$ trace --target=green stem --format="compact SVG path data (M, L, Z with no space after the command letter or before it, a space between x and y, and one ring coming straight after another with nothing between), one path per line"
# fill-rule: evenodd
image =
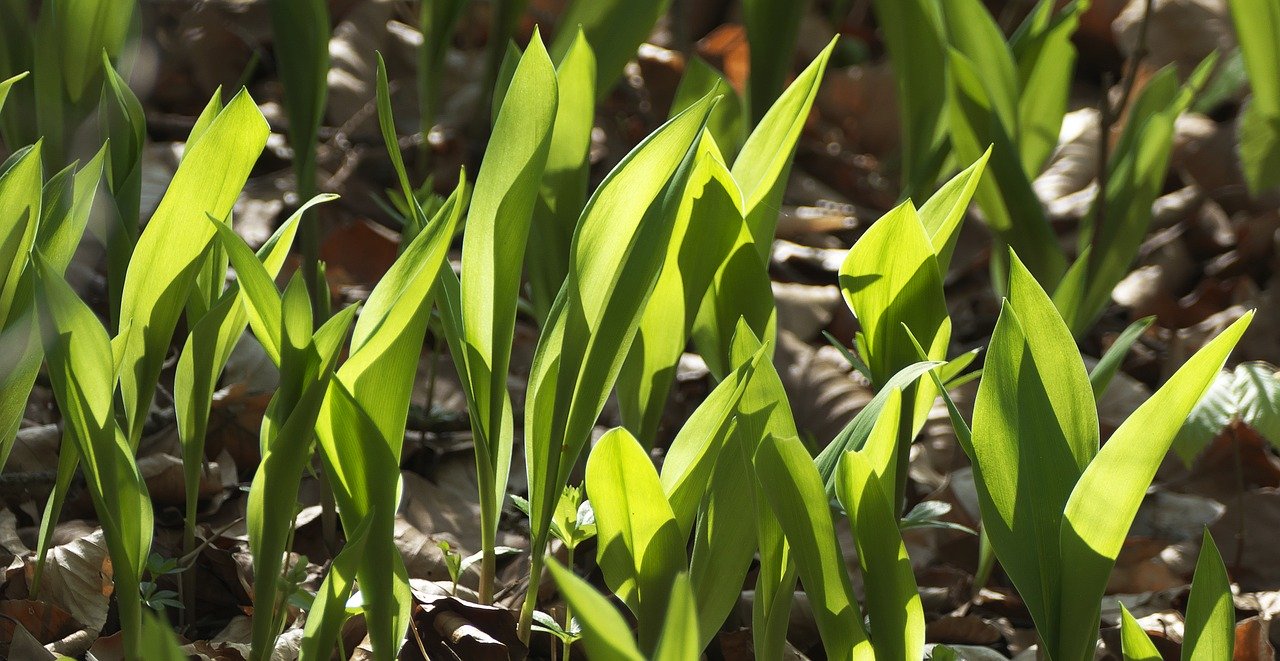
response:
M518 634L521 641L527 645L530 639L532 619L533 613L536 607L544 562L543 556L546 546L546 539L544 535L541 539L535 537L532 541L530 551L531 552L529 582L528 589L522 607L518 627Z
M571 606L567 600L565 606L564 619L564 623L563 627L566 632L571 632L572 628L572 621ZM574 553L575 547L572 545L566 545L566 565L571 571L574 566ZM564 641L563 661L570 661L572 640Z

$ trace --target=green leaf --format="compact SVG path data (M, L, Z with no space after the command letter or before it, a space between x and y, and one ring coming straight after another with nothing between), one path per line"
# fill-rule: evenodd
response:
M43 179L40 142L33 146L14 153L6 163L7 167L0 175L0 226L0 324L7 324L13 316L14 301L18 294L20 278L28 263L27 257L34 243L41 214Z
M377 53L377 65L375 89L375 95L380 131L388 154L400 185L400 191L408 208L406 224L402 229L402 240L406 243L411 242L429 221L420 204L408 177L399 146L394 119L392 113L389 87L385 65L381 53Z
M369 540L356 574L366 599L366 616L375 655L392 655L400 645L408 625L410 598L404 561L394 544L394 520L399 488L398 474L409 404L430 312L432 292L462 212L465 180L461 177L458 187L434 217L402 253L370 295L352 333L350 355L330 383L329 392L317 421L316 432L326 473L331 479L344 527L352 531L367 518L372 518Z
M1273 365L1259 361L1241 363L1234 371L1233 391L1239 404L1239 415L1241 420L1256 430L1274 446L1280 447L1280 374Z
M572 568L566 568L550 556L546 563L562 595L575 614L575 618L582 627L582 641L592 658L615 659L622 661L641 661L646 658L635 644L630 628L622 616L607 600L588 583L574 574Z
M543 552L553 507L618 375L669 244L678 201L692 166L693 148L715 99L708 97L661 127L633 150L606 178L587 204L574 236L569 274L544 327L532 364L525 413L525 439L535 559ZM527 622L533 606L527 603L522 621Z
M631 2L627 0L573 0L560 20L560 26L578 26L594 49L597 63L594 87L597 101L611 92L615 83L621 75L626 64L635 54L661 16L666 13L671 0L654 0L650 2ZM574 29L560 29L551 49L553 60L561 62L578 37Z
M667 254L658 280L641 317L636 337L618 380L619 407L624 424L647 446L653 445L680 357L688 343L688 334L694 325L697 311L717 271L744 232L741 196L713 141L705 134L698 148L693 170L681 201Z
M510 86L510 103L503 103L475 185L463 240L459 307L464 355L459 367L467 371L468 400L476 453L482 521L486 550L493 546L487 541L496 536L499 511L506 488L514 439L512 412L507 384L521 280L521 267L530 230L530 221L551 141L557 101L556 73L536 31L516 69Z
M662 631L662 625L676 575L686 566L685 539L664 493L662 484L646 452L626 430L617 427L604 434L591 451L586 468L586 488L597 516L598 538L597 561L609 586L631 608L639 623L641 649L653 650Z
M55 0L55 11L58 36L57 42L61 57L62 77L65 92L72 103L76 103L100 73L101 57L104 52L114 58L122 48L131 24L136 1L130 0Z
M151 545L153 526L151 502L131 448L114 418L112 350L104 328L52 265L36 254L34 258L43 317L42 323L51 338L48 354L50 381L64 421L76 443L91 496L107 540L126 651L137 656L142 633L142 610L139 583Z
M1198 401L1174 439L1173 450L1188 468L1196 458L1213 439L1228 426L1239 413L1239 407L1234 388L1235 377L1233 373L1224 371L1218 374L1202 398Z
M555 121L538 199L534 206L527 251L526 269L529 281L531 300L538 320L545 320L567 275L573 232L586 198L590 168L589 151L595 114L594 107L595 56L584 35L579 34L556 68L558 99Z
M857 550L858 560L866 585L866 605L870 621L870 633L877 657L908 659L922 658L925 638L925 624L921 601L910 560L897 527L896 506L890 499L893 495L868 457L860 453L845 453L837 475L837 494L849 517Z
M1230 5L1232 17L1252 91L1252 97L1246 106L1241 122L1239 141L1242 166L1251 192L1257 193L1280 185L1280 116L1280 49L1274 37L1280 29L1280 7L1267 0L1231 0Z
M905 195L921 194L933 186L946 159L949 91L947 46L941 19L941 4L931 0L873 0L872 5L895 77L901 125L903 188Z
M1181 657L1185 661L1196 659L1233 659L1235 632L1235 609L1227 569L1207 528L1204 533L1187 606L1185 634Z
M871 371L873 384L880 388L894 375L917 360L915 349L905 329L924 343L930 360L944 361L950 338L950 322L943 293L942 278L928 232L910 202L904 202L874 223L850 250L840 269L839 280L844 298L860 323L865 351L863 356ZM931 384L904 388L913 435L921 427L937 394Z
M688 574L681 572L676 576L671 589L671 597L667 607L660 637L652 658L656 661L682 661L698 658L704 646L700 642L695 609L694 595L692 591Z
M1010 298L1004 305L991 338L973 414L973 461L984 527L1000 561L1026 604L1047 647L1056 659L1060 585L1057 567L1075 565L1064 560L1059 542L1053 533L1063 524L1063 511L1081 474L1097 452L1099 437L1096 409L1083 364L1069 332L1053 304L1015 254L1011 258ZM1113 508L1111 497L1099 502Z
M742 4L743 19L750 44L749 55L749 75L746 92L749 119L753 126L759 123L778 96L784 85L786 76L790 73L798 38L801 19L807 11L809 3L802 0L744 0Z
M977 161L943 185L918 209L918 215L926 230L938 262L938 269L941 275L946 275L959 233L960 226L984 172L991 153L990 147Z
M1058 4L1052 0L1040 0L1010 42L1018 71L1019 95L1017 101L1020 161L1025 172L1032 176L1038 175L1046 161L1058 144L1059 132L1072 86L1063 83L1072 78L1077 52L1071 40L1078 26L1080 16L1090 4L1087 0L1071 2L1055 14L1054 7Z
M121 307L121 325L130 329L119 342L122 365L120 389L130 446L137 444L171 337L206 248L216 229L205 221L205 214L226 219L270 133L266 122L250 96L241 91L188 149L161 201L140 238L126 276ZM222 173L211 181L208 172Z
M1121 639L1123 656L1125 661L1161 661L1163 657L1157 649L1146 632L1123 604L1121 604Z
M318 130L323 119L326 104L329 63L330 17L325 0L273 0L268 3L274 41L273 52L280 81L283 87L285 108L289 119L288 130L289 142L294 151L294 168L301 194L306 198L315 187L316 147Z
M1148 316L1133 322L1119 335L1090 372L1089 377L1095 400L1100 400L1114 376L1121 366L1130 348L1155 321L1155 316Z
M367 519L350 533L342 550L336 555L308 613L301 645L299 651L299 658L326 658L338 643L341 628L348 617L346 605L352 591L357 566L365 548L371 519Z
M800 577L804 584L825 649L829 658L875 659L862 624L862 616L855 600L836 536L826 493L820 476L811 458L798 438L782 439L770 436L762 441L755 454L754 465L766 498L790 545Z
M834 38L805 69L769 109L747 139L733 164L732 175L742 192L746 219L762 261L767 262L775 233L779 208L800 133L806 122L836 40Z
M1085 470L1072 492L1063 515L1060 531L1063 567L1071 567L1069 589L1064 592L1061 608L1061 658L1081 658L1086 644L1091 650L1098 626L1098 609L1110 571L1148 486L1182 422L1207 389L1252 319L1253 313L1247 313L1195 354L1154 394L1124 422Z
M669 447L663 462L661 477L662 488L678 522L682 538L688 537L722 451L734 432L732 424L740 403L757 366L766 357L762 348L751 360L740 366L716 387L689 417Z

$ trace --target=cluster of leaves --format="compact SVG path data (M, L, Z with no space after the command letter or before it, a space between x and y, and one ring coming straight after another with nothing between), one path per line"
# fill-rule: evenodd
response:
M1238 415L1274 433L1274 382L1259 396L1252 365L1214 381L1252 316L1248 314L1200 350L1100 448L1096 403L1142 321L1088 374L1073 339L1091 325L1137 250L1168 160L1173 121L1204 82L1210 63L1180 87L1171 69L1155 75L1137 99L1108 168L1107 185L1070 266L1029 187L1056 142L1073 55L1069 40L1084 4L1041 2L1008 44L979 0L876 2L899 73L908 138L904 163L911 191L928 192L942 173L966 167L917 205L909 198L874 223L851 248L840 272L840 287L861 329L847 355L877 392L865 409L815 458L801 439L772 359L776 321L767 268L783 187L834 42L782 90L800 4L756 1L746 6L758 66L745 103L703 62L690 64L668 121L639 143L587 197L588 151L596 98L608 89L667 3L576 2L550 50L536 31L526 49L494 49L492 135L472 185L463 173L449 198L428 203L412 184L397 145L385 68L378 62L377 113L400 188L402 252L362 306L331 312L320 264L275 285L309 209L336 196L312 195L256 253L233 230L232 206L268 139L268 124L247 92L213 97L196 122L175 175L144 231L137 230L142 110L111 64L133 12L130 3L46 3L35 28L83 41L57 74L34 49L35 106L82 113L86 86L100 80L99 122L110 139L92 159L45 177L45 163L63 154L37 141L0 164L0 343L2 462L41 363L45 363L66 429L57 485L43 516L39 552L43 556L75 470L82 469L107 539L127 657L176 658L175 643L147 608L175 604L146 580L153 530L151 504L134 456L171 343L181 342L173 389L187 485L187 550L194 544L195 503L213 394L237 340L249 329L280 374L260 431L261 461L249 490L246 515L255 574L252 659L270 658L295 586L287 581L300 481L314 462L322 467L347 538L308 609L302 658L327 658L347 617L362 613L376 658L394 658L410 624L409 576L394 542L400 460L409 405L424 337L438 323L465 391L475 446L482 549L466 560L444 548L454 582L466 564L480 563L480 601L493 599L499 525L517 434L522 427L531 535L529 585L518 625L525 640L536 627L570 644L579 637L594 658L696 659L722 625L755 565L754 649L760 659L782 656L796 586L803 582L828 657L921 658L925 617L901 530L929 519L903 510L908 452L938 396L948 403L959 442L973 463L985 537L1030 611L1048 658L1092 659L1106 580L1154 471L1206 390L1216 394L1196 412L1201 428ZM1002 243L999 287L1007 296L980 372L969 369L978 352L947 358L952 332L942 285L970 199L976 199ZM324 106L324 2L272 2L300 191L314 192L316 135ZM102 235L114 272L105 326L63 278L104 178L117 221ZM1189 614L1188 655L1229 659L1231 614L1228 579L1207 536ZM680 355L692 341L717 384L679 431L659 472L648 457ZM540 329L520 426L507 383L524 282ZM423 123L433 116L442 36L458 18L460 2L423 7ZM573 572L573 550L593 536L604 583L636 620L636 634L611 602ZM624 425L606 432L588 451L583 489L568 484L608 398L616 391ZM849 519L867 597L859 605L835 530L839 516ZM560 622L536 610L545 568L576 616ZM972 431L946 393L981 373ZM1125 656L1147 659L1151 644L1125 613ZM523 2L500 2L495 34L509 35ZM792 27L768 48L758 36L774 23ZM460 274L445 258L462 227ZM0 83L0 105L23 81L19 73ZM548 554L553 537L570 552L565 565ZM181 573L178 564L151 563L151 573ZM23 145L20 120L5 135Z

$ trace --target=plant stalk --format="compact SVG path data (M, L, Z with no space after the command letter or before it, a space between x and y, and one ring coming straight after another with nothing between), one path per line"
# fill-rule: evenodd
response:
M525 598L521 609L518 627L518 635L521 641L527 645L530 639L533 612L536 608L544 561L543 555L546 547L546 540L545 535L540 538L533 538L530 550L531 554L530 565L529 582Z

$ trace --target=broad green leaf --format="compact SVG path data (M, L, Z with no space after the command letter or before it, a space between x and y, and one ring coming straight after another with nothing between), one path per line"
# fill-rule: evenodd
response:
M658 643L652 658L656 661L683 661L698 658L704 646L700 642L697 624L694 595L691 588L689 576L682 572L676 576L671 589L671 596L666 608L666 613Z
M131 23L136 4L135 0L55 0L55 11L64 88L68 98L73 104L77 102L100 73L103 52L112 57L116 56L123 46Z
M533 359L525 411L525 440L533 535L532 552L537 559L543 552L554 505L617 377L668 248L678 202L692 166L693 149L715 100L709 96L664 125L627 155L605 179L586 206L574 236L569 275L549 315ZM528 600L522 613L522 630L526 631L533 606ZM536 577L529 593L536 593Z
M1130 348L1155 321L1155 316L1149 316L1138 320L1129 325L1114 341L1091 371L1089 376L1095 399L1099 401L1121 366Z
M588 155L594 121L595 56L581 32L556 68L558 99L555 122L539 195L533 211L526 264L531 301L538 319L545 320L567 275L573 231L586 199L590 166Z
M754 464L766 498L790 545L800 577L804 584L828 658L855 659L874 659L875 655L862 624L862 615L855 600L836 535L827 496L820 476L811 458L798 438L781 439L771 436L765 438L756 451Z
M1205 395L1196 405L1175 439L1174 449L1188 466L1211 440L1217 436L1234 421L1238 420L1251 427L1274 445L1280 446L1280 378L1274 366L1263 362L1245 362L1237 366L1234 371L1220 373Z
M730 442L733 431L733 421L740 403L757 366L766 357L762 348L752 360L740 366L716 387L689 417L669 447L663 462L661 477L662 488L678 522L682 538L687 538L694 525L698 510L725 445Z
M744 144L733 164L732 173L743 195L746 221L762 260L766 263L775 233L779 208L800 133L807 119L836 40L834 38L803 71L762 117Z
M500 65L497 72L490 107L490 124L496 124L499 112L505 100L509 86L514 76L518 64L522 57L522 52L513 40L508 40ZM507 6L524 0L498 0L499 7Z
M1097 630L1099 606L1110 571L1144 495L1183 420L1207 389L1252 319L1251 311L1226 329L1193 356L1165 384L1121 425L1084 471L1067 501L1060 528L1062 566L1071 568L1060 608L1060 640L1055 646L1057 659L1084 658L1086 645L1091 651Z
M573 26L578 26L594 49L597 63L594 87L597 99L601 99L611 91L627 63L635 54L661 16L665 13L672 0L654 0L647 2L634 2L627 0L573 0L560 20L561 28L551 48L553 59L558 62L565 58L577 36Z
M899 371L917 361L915 350L903 326L926 345L929 360L944 360L950 337L950 324L937 260L926 229L910 202L904 202L874 223L850 250L840 270L839 281L845 300L858 319L866 351L863 356L870 368L874 384L879 388ZM906 390L913 431L920 426L937 394L930 386Z
M530 230L530 221L548 155L557 108L556 73L536 30L514 73L507 102L503 103L475 185L463 240L460 291L461 337L466 349L459 369L466 369L471 426L474 435L486 553L492 553L490 539L496 535L498 516L509 473L511 450L514 441L512 412L507 384L521 279L521 267ZM489 585L482 585L482 592L488 595Z
M924 193L934 185L946 157L949 92L947 45L941 19L941 4L933 0L873 0L872 5L895 77L901 125L902 149L902 187L906 196Z
M695 322L696 313L719 267L724 263L744 229L741 196L712 139L705 133L698 147L693 170L681 200L671 238L671 249L667 252L660 275L641 317L636 337L618 380L619 407L624 424L647 446L653 445L680 357L688 343L688 334Z
M1032 175L1023 170L1018 156L1017 126L1001 121L997 103L998 92L988 88L1000 77L982 70L963 51L952 48L949 63L953 88L950 135L956 158L962 162L976 161L987 149L991 151L989 176L983 177L975 193L988 225L1002 241L1013 248L1031 267L1042 285L1054 287L1066 269L1066 260L1030 182ZM965 0L955 7L981 3ZM948 12L953 4L947 3ZM977 11L986 11L979 6Z
M334 558L307 615L302 642L299 651L299 659L322 659L330 656L338 642L342 627L348 616L346 604L351 594L357 567L365 547L371 519L366 519L359 527L350 533L343 548Z
M1252 96L1241 119L1239 141L1241 159L1245 176L1251 192L1258 193L1280 184L1280 65L1280 45L1274 37L1280 29L1280 7L1268 0L1231 0L1230 9L1252 91Z
M700 305L690 333L696 347L714 377L723 378L733 367L732 355L733 340L741 322L755 335L764 339L771 348L776 332L776 312L771 282L767 269L767 263L763 260L751 236L750 230L744 222L732 251L719 267Z
M1121 640L1123 656L1125 661L1161 661L1163 658L1146 632L1122 603L1121 608Z
M1232 659L1235 639L1235 609L1227 570L1211 536L1206 528L1203 534L1201 547L1188 599L1185 632L1181 658L1185 661L1197 659Z
M1088 0L1073 1L1054 14L1055 0L1040 0L1010 42L1018 71L1019 95L1017 101L1017 119L1019 126L1019 153L1023 170L1033 177L1038 174L1058 143L1059 134L1071 87L1063 82L1072 79L1077 51L1071 41L1077 28L1080 16L1089 4Z
M993 120L1008 128L1015 142L1019 142L1017 106L1020 94L1017 66L1005 42L1004 35L981 0L955 0L940 4L949 45L969 62L979 77L990 101L994 115Z
M690 577L695 597L701 648L710 643L738 602L743 585L757 550L757 522L762 516L771 518L771 512L757 512L755 505L755 479L750 457L759 439L751 437L750 425L740 425L732 422L728 437L720 452L706 488L706 499L698 513L690 562ZM768 561L768 556L762 556L762 568Z
M1210 73L1215 58L1211 57L1201 64L1183 87L1179 89L1176 67L1167 66L1150 79L1128 113L1129 120L1116 146L1115 157L1110 161L1104 207L1096 200L1081 235L1090 245L1085 283L1078 308L1066 312L1073 334L1081 335L1092 325L1110 300L1115 285L1127 274L1144 238L1152 216L1151 207L1162 190L1172 149L1174 124L1179 114L1186 109Z
M895 387L886 389L887 397L865 442L856 450L862 458L860 461L867 463L881 484L887 484L892 490L890 497L896 496L895 484L899 454L898 441L902 410L902 401L901 390ZM838 464L834 475L836 490L837 496L841 471ZM831 480L827 480L827 493L832 493ZM841 458L841 464L849 460ZM847 457L851 452L844 452Z
M34 243L41 214L43 179L40 142L31 147L20 150L10 157L9 165L0 175L0 324L7 324L13 315L14 300L18 293L20 278L28 263L27 257Z
M35 264L45 328L52 339L48 352L50 381L66 425L72 430L93 502L107 540L127 654L137 656L142 633L142 606L138 585L150 550L154 526L150 498L126 438L116 423L113 396L112 350L104 328L56 269L37 254Z
M120 375L120 391L131 447L138 442L172 334L206 248L216 231L205 219L206 214L226 219L266 141L269 126L247 92L241 92L220 112L195 144L189 147L156 210L139 240L125 280L121 310L121 326L131 329L119 342L123 369ZM208 172L217 172L221 175L210 181Z
M742 4L743 20L750 45L749 54L749 75L746 92L749 120L753 126L759 123L782 91L786 77L790 73L798 38L801 19L809 8L806 0L744 0Z
M394 520L399 488L399 467L408 409L428 320L433 289L462 212L465 181L461 179L458 187L437 214L412 241L373 290L352 332L350 355L330 383L329 392L317 420L316 433L326 474L331 478L344 527L352 531L367 518L371 518L369 539L356 576L366 597L366 616L375 655L390 656L398 649L408 625L410 599L404 562L394 544Z
M989 147L978 160L938 189L918 210L918 215L926 230L938 262L938 269L942 277L946 275L959 233L960 226L968 209L971 200L985 171L991 152Z
M911 563L901 537L897 530L897 507L891 499L893 495L879 475L875 466L861 452L845 453L837 474L837 494L849 517L857 550L858 561L866 586L866 606L870 621L870 635L875 645L876 656L882 658L914 659L923 657L925 630L924 614Z
M1063 525L1063 510L1079 478L1097 451L1099 438L1096 409L1083 364L1069 332L1053 304L1015 254L1011 258L1010 299L1005 302L991 339L973 412L973 462L984 528L1000 561L1023 598L1049 651L1056 657L1060 585L1057 567L1065 566L1060 544L1052 532ZM1113 507L1110 497L1098 502Z
M641 661L646 658L635 644L630 628L619 612L598 592L588 583L574 574L572 568L566 568L553 558L548 558L547 566L561 593L575 614L575 618L582 627L582 641L592 658L615 659L622 661Z
M639 638L642 649L653 650L662 630L663 615L671 598L672 583L683 567L687 567L685 541L657 474L646 452L625 429L615 428L604 435L592 449L586 465L586 488L597 518L598 543L597 561L611 589L631 608L639 623Z

